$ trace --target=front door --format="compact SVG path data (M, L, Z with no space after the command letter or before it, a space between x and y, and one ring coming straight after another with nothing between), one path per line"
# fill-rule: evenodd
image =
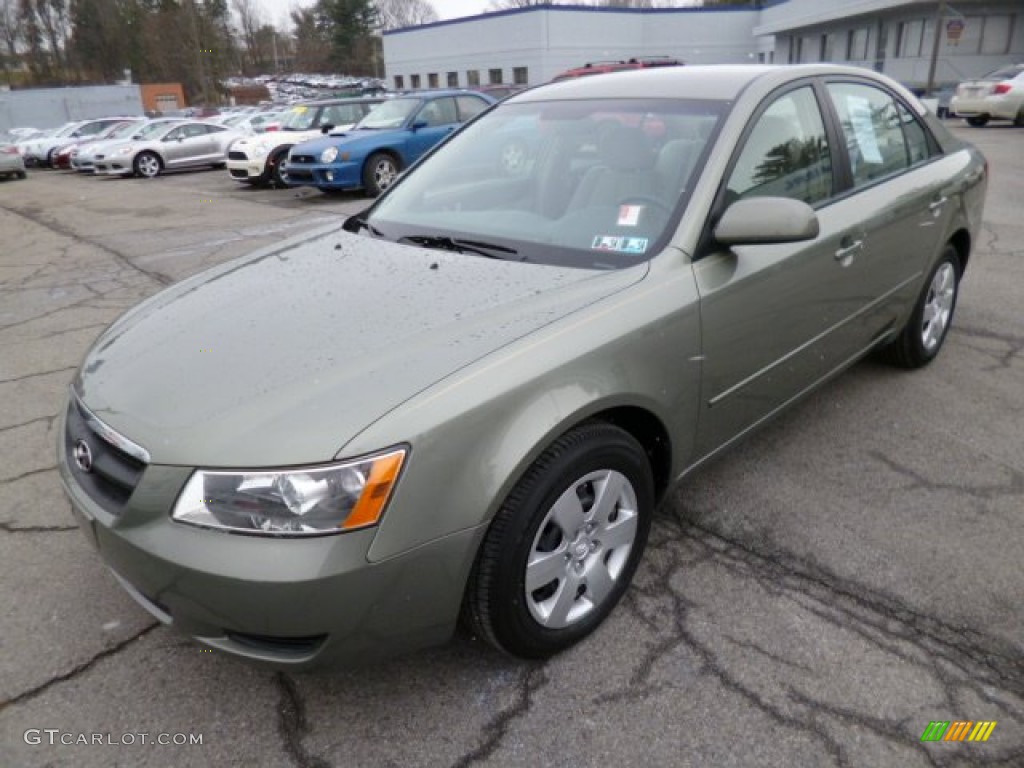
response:
M815 91L810 83L773 96L752 120L738 151L724 191L723 207L738 199L757 196L788 197L804 201L816 210L821 229L818 237L807 242L726 247L714 246L693 264L701 298L702 350L703 354L701 404L696 456L704 457L762 421L854 354L856 342L848 336L846 319L857 310L849 269L865 236L844 204L833 199L836 184L832 148Z

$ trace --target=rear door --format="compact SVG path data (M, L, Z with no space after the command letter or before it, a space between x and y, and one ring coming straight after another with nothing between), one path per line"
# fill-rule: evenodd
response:
M893 330L918 292L923 274L935 258L956 206L955 174L947 166L923 124L889 92L871 83L830 80L825 87L842 135L843 164L847 166L850 189L842 205L851 208L864 223L863 245L851 258L849 299L860 305L852 330L866 341Z

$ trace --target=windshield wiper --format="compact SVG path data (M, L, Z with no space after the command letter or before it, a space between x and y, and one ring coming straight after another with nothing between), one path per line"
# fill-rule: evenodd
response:
M519 253L514 249L501 245L479 241L452 238L447 236L409 236L400 238L399 242L409 242L427 248L464 253L473 253L490 258L504 258L500 254L515 255Z

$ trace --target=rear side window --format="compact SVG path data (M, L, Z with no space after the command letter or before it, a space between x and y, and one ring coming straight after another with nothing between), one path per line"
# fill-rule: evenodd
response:
M758 117L744 144L727 185L728 200L764 196L778 196L800 200L812 205L831 196L833 187L832 163L823 121L812 87L806 86L789 92L778 98Z
M922 133L914 134L914 127L908 131L909 139L905 136L903 118L895 101L888 93L871 86L848 83L830 83L827 87L841 123L855 186L864 186L884 177L900 172L911 165L911 153L927 155L927 142ZM907 145L916 141L916 148L911 148Z

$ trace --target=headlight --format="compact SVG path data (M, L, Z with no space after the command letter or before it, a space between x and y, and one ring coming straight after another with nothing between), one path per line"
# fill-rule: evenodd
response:
M320 162L325 163L331 163L338 157L338 149L332 146L323 151L320 156Z
M378 522L390 497L406 455L404 448L383 454L324 467L236 472L197 470L190 478L174 507L172 518L180 522L206 527L258 534L292 536L343 532L373 525Z
M257 158L261 158L267 156L272 148L272 146L264 143L251 143L246 147L252 157Z
M132 145L128 145L121 148L116 151L115 155L123 155L132 153L136 148Z

